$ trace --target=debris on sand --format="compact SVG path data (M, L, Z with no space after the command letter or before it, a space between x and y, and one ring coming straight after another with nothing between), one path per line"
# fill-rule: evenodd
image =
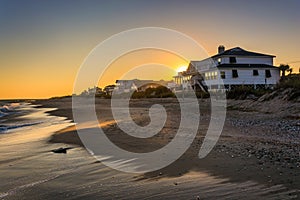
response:
M56 153L62 153L66 154L67 152L67 150L72 149L72 147L62 148L62 147L57 149L51 150L51 152Z

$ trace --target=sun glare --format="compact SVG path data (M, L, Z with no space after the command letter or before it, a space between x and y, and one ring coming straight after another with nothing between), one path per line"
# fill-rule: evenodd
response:
M177 68L178 69L175 71L180 72L186 71L187 67L188 66L179 66L181 67Z

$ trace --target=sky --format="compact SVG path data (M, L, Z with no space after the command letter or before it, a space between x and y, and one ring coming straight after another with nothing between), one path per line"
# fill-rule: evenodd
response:
M245 1L241 0L215 1L217 0L201 1L153 0L149 1L137 0L102 1L66 0L25 0L0 0L0 68L1 72L0 87L0 99L35 98L47 98L72 94L77 72L87 56L97 45L113 35L130 29L142 27L161 27L175 30L186 34L201 44L209 56L216 54L218 46L222 44L228 49L238 46L247 50L275 55L275 66L283 63L292 66L294 72L298 72L300 64L300 57L299 53L300 45L300 0L280 0L276 1L260 0ZM121 73L145 61L150 63L154 61L168 66L172 70L164 70L157 74L160 65L150 66L143 72L138 70L136 75L144 75L136 78L145 78L146 73L150 79L171 79L172 74L179 67L188 63L167 53L144 51L144 53L133 53L114 62L111 70L106 72L106 76L100 79L99 86L103 87L108 84L114 83L115 79L123 77Z

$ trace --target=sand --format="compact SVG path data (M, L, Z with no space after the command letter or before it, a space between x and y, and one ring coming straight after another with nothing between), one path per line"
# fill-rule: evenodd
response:
M37 170L35 179L35 172L25 172L21 169L16 171L26 174L30 181L23 181L15 170L3 168L8 175L3 178L14 177L23 182L17 187L7 187L1 191L2 197L8 199L20 199L28 197L32 199L52 199L53 195L60 199L198 199L264 199L298 199L300 194L299 145L300 139L297 122L300 120L296 117L298 105L278 114L278 109L273 112L272 107L261 111L249 108L253 107L253 101L230 101L225 124L221 137L212 152L204 159L198 159L198 152L209 123L210 115L209 100L199 100L201 111L201 122L197 136L191 146L180 158L170 165L157 171L143 174L132 174L117 171L105 166L94 158L84 149L74 126L70 126L53 133L37 144L39 149L33 152L29 158L21 161L27 170L34 169L37 164L44 166ZM176 133L180 117L177 101L173 99L147 99L131 101L131 113L137 124L146 125L149 121L148 108L155 103L164 105L169 115L166 126L160 133L153 137L145 139L137 139L124 134L114 123L110 110L110 101L106 99L96 99L96 107L99 123L110 140L120 147L129 151L141 153L148 152L161 148L170 142ZM34 102L48 108L54 107L59 109L49 112L52 115L67 117L72 120L71 98L59 99L41 100ZM60 147L74 147L65 155L49 153L52 149ZM87 123L85 128L93 126ZM285 107L282 102L278 106ZM48 175L40 179L36 177ZM16 165L12 164L11 168Z

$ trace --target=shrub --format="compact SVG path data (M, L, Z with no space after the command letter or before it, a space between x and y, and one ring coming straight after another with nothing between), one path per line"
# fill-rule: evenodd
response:
M300 75L295 75L293 76L287 76L286 79L283 80L279 82L279 85L278 83L276 87L277 89L284 88L282 89L292 88L298 90L300 89Z
M227 92L227 98L230 99L246 99L248 95L253 95L257 97L259 97L271 91L270 89L255 89L248 87L243 86L239 86L237 87L236 87Z
M132 98L162 98L175 97L175 94L169 89L163 86L160 86L156 88L148 88L144 91L136 91L132 94Z

